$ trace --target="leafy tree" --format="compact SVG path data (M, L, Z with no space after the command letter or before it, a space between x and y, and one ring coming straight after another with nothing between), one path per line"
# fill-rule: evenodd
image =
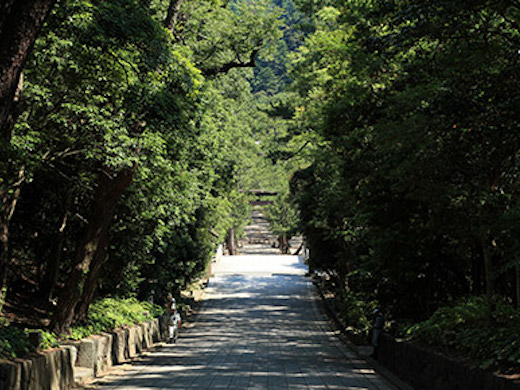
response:
M30 52L46 18L54 6L55 0L27 1L6 0L0 6L0 154L3 158L0 163L0 301L5 300L6 281L9 259L9 226L19 198L20 187L25 177L25 171L24 166L16 163L16 148L12 147L11 142L13 126L17 116L16 107L21 97L23 86L22 72Z
M284 193L279 193L274 200L273 204L268 207L267 212L267 218L269 222L271 231L279 237L280 248L283 254L289 253L288 241L298 232L298 222L299 222L297 210L294 204L289 198L289 192Z
M357 269L368 273L374 281L378 298L400 316L425 317L440 305L470 292L479 293L485 285L490 303L497 292L497 279L511 284L511 277L504 271L514 265L501 242L518 229L508 216L517 209L517 188L510 179L516 175L517 119L511 105L516 104L517 94L510 89L516 82L515 67L518 57L510 44L518 32L510 18L518 11L515 5L456 2L402 2L398 3L337 1L320 4L305 2L313 10L315 32L309 36L293 62L295 86L305 102L298 109L300 121L328 141L328 151L316 153L315 170L328 153L340 164L331 166L337 173L318 171L326 182L310 182L311 188L336 190L347 205L318 234L322 243L335 236L334 257L348 258L342 247L367 249L358 259ZM303 217L314 202L325 208L316 214L319 219L335 210L336 203L324 200L318 191L306 202L302 191L300 205ZM362 235L351 235L345 221L361 230ZM305 222L309 228L318 223L311 219ZM499 293L512 297L511 289Z
M260 180L267 180L264 152L255 140L258 107L251 103L250 69L263 46L279 36L279 10L267 3L235 2L231 3L162 1L142 2L131 0L92 3L87 0L70 0L58 4L38 40L26 70L25 96L9 147L17 151L16 164L24 167L24 186L16 196L19 206L13 216L12 251L26 279L34 281L43 298L58 297L58 305L54 311L53 328L59 332L66 331L73 321L86 322L89 305L99 296L114 295L147 297L153 288L160 295L183 288L203 273L217 246L231 229L239 233L249 214L248 198L244 190ZM23 276L13 271L9 281L14 282Z

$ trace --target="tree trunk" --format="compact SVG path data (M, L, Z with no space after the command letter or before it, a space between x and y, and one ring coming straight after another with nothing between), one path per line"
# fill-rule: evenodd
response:
M471 293L474 295L478 295L482 294L484 290L485 282L483 279L483 271L482 273L483 265L483 258L480 242L476 242L474 249L474 254L472 257L472 270L471 275L473 283L472 284ZM481 255L479 257L479 251Z
M228 231L227 245L228 247L229 255L234 255L236 254L235 247L235 241L234 228L230 228Z
M484 234L481 238L482 255L484 264L485 287L488 309L488 320L493 322L493 313L496 307L495 303L496 280L492 252L491 254L490 244L489 246L490 240L488 236Z
M520 308L520 266L517 265L515 268L515 273L516 291L516 302L517 308Z
M87 319L88 309L94 298L97 288L97 284L99 277L101 271L108 258L107 253L107 241L108 231L100 238L100 243L91 264L87 279L83 291L81 301L77 307L75 320L80 323L85 323Z
M73 320L75 308L83 292L86 278L92 261L104 237L107 233L117 204L123 192L131 183L136 166L132 168L125 168L113 176L102 172L98 174L98 185L95 193L87 230L83 239L76 252L74 266L60 295L57 307L52 319L51 326L56 333L61 334L68 331Z
M495 292L495 280L493 262L489 247L487 238L483 237L481 240L483 260L484 260L485 279L486 285L486 294L490 302L491 302L493 296Z
M12 135L12 128L14 124L13 105L16 97L20 98L21 88L21 76L24 65L45 20L55 4L55 0L5 0L0 5L0 152L4 157L9 151L9 146ZM15 208L19 195L19 187L11 187L13 174L16 170L8 163L4 171L0 172L0 199L1 203L0 210L0 303L5 299L7 273L9 258L9 223Z
M283 254L288 254L289 250L288 240L287 239L286 235L280 235L279 237L280 245L280 249Z
M168 8L167 15L164 21L164 26L173 33L174 33L175 27L177 22L181 4L183 0L171 0Z
M63 253L63 248L65 240L65 230L67 223L70 205L72 200L72 193L68 193L66 201L64 211L60 226L56 235L56 238L47 262L43 279L40 285L40 291L48 300L52 297L55 287L56 287Z
M25 169L23 168L18 171L18 180L15 184L11 182L0 185L0 258L0 302L4 302L6 291L6 281L9 263L10 259L9 254L9 227L10 221L14 213L20 194L21 186L25 178ZM9 191L9 184L12 184L11 191Z
M9 142L13 123L10 119L12 106L23 68L36 39L47 17L55 4L55 0L7 0L0 8L2 15L0 27L0 137L1 141Z

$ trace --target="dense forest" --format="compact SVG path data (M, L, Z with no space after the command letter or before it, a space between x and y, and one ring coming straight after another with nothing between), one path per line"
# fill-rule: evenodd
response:
M2 259L1 264L3 293L13 308L24 301L53 313L48 326L59 334L68 331L72 324L85 322L91 302L105 296L135 297L163 302L170 291L176 295L203 274L218 245L224 242L228 231L241 229L249 215L248 188L276 188L286 181L283 169L264 158L276 117L260 108L269 104L266 88L257 81L254 92L265 97L262 102L253 95L253 69L259 56L269 62L282 35L283 10L268 2L172 1L95 1L54 1L45 6L31 2L13 2L5 6L0 57L7 59L5 53L26 51L23 58L2 73L7 98L12 101L2 124ZM13 42L12 30L24 21L26 30L19 33L23 40ZM29 37L29 24L34 30Z
M164 300L169 291L177 295L204 272L217 246L240 232L250 213L248 190L262 188L279 193L268 213L274 232L284 238L301 232L310 250L309 268L328 282L339 303L340 313L356 331L367 332L371 310L380 306L399 335L467 352L485 368L518 369L520 340L514 328L520 319L520 203L519 170L520 5L517 1L409 0L398 1L324 0L229 1L219 0L65 0L7 1L0 4L0 239L0 288L8 309L25 302L49 321L40 323L57 334L67 333L73 324L86 323L92 302L108 297Z
M404 1L333 1L303 2L301 10L312 16L314 29L293 58L291 75L300 100L294 112L303 132L315 138L312 164L294 174L290 184L300 212L302 230L311 250L311 266L330 275L345 316L362 328L367 326L368 308L380 306L391 320L404 327L404 334L438 346L454 347L478 359L484 368L497 364L518 370L520 341L514 328L519 319L520 288L519 230L520 226L519 147L519 84L520 80L519 29L520 4L515 1Z

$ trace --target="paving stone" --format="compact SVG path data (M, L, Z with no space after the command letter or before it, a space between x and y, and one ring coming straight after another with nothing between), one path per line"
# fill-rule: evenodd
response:
M149 354L122 374L108 376L94 383L91 388L107 390L181 389L264 389L268 390L289 389L328 389L385 390L396 389L377 375L367 363L345 348L329 329L328 324L317 309L315 299L309 283L303 275L307 271L296 256L270 255L249 255L245 256L224 256L213 271L215 275L207 291L203 307L197 318L197 322L182 331L177 344L167 344L160 350Z

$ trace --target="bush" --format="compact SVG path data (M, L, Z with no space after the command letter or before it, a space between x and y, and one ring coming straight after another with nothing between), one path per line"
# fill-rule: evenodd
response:
M62 338L77 340L96 334L124 326L129 326L143 322L156 317L164 313L164 311L161 307L145 302L140 302L134 299L105 298L91 305L89 312L87 325L83 326L75 326L71 328L71 332L67 335L62 335ZM36 351L36 348L30 343L29 336L30 332L37 332L41 333L41 342L38 349L42 350L59 347L58 335L42 330L29 330L16 327L0 321L0 357L7 358L15 358L23 356Z
M133 298L124 299L118 298L103 298L90 306L86 326L75 326L71 328L71 333L65 337L76 340L106 331L122 327L141 323L158 316L165 312L160 306L152 304L148 302L140 302Z
M39 347L39 349L44 350L59 347L59 342L57 337L55 333L51 332L47 332L43 330L38 330L41 334L41 341Z
M35 348L31 344L29 340L29 335L27 331L11 325L12 326L4 326L0 327L0 356L7 358L14 358L22 356L35 351Z
M372 324L370 317L370 313L377 307L377 302L369 299L365 294L348 291L345 294L341 302L338 302L339 310L339 315L354 333L363 336L367 336Z
M506 371L520 365L520 335L517 330L520 319L520 312L505 303L498 303L490 314L485 297L474 297L460 302L452 307L444 307L437 310L428 320L405 328L403 333L411 339L452 350L459 351L475 360L482 369L496 368Z
M369 294L345 289L340 283L336 283L331 279L321 278L320 283L321 289L331 297L333 308L337 315L348 328L350 335L355 337L350 340L356 343L364 343L372 326L371 312L378 307L378 302Z

